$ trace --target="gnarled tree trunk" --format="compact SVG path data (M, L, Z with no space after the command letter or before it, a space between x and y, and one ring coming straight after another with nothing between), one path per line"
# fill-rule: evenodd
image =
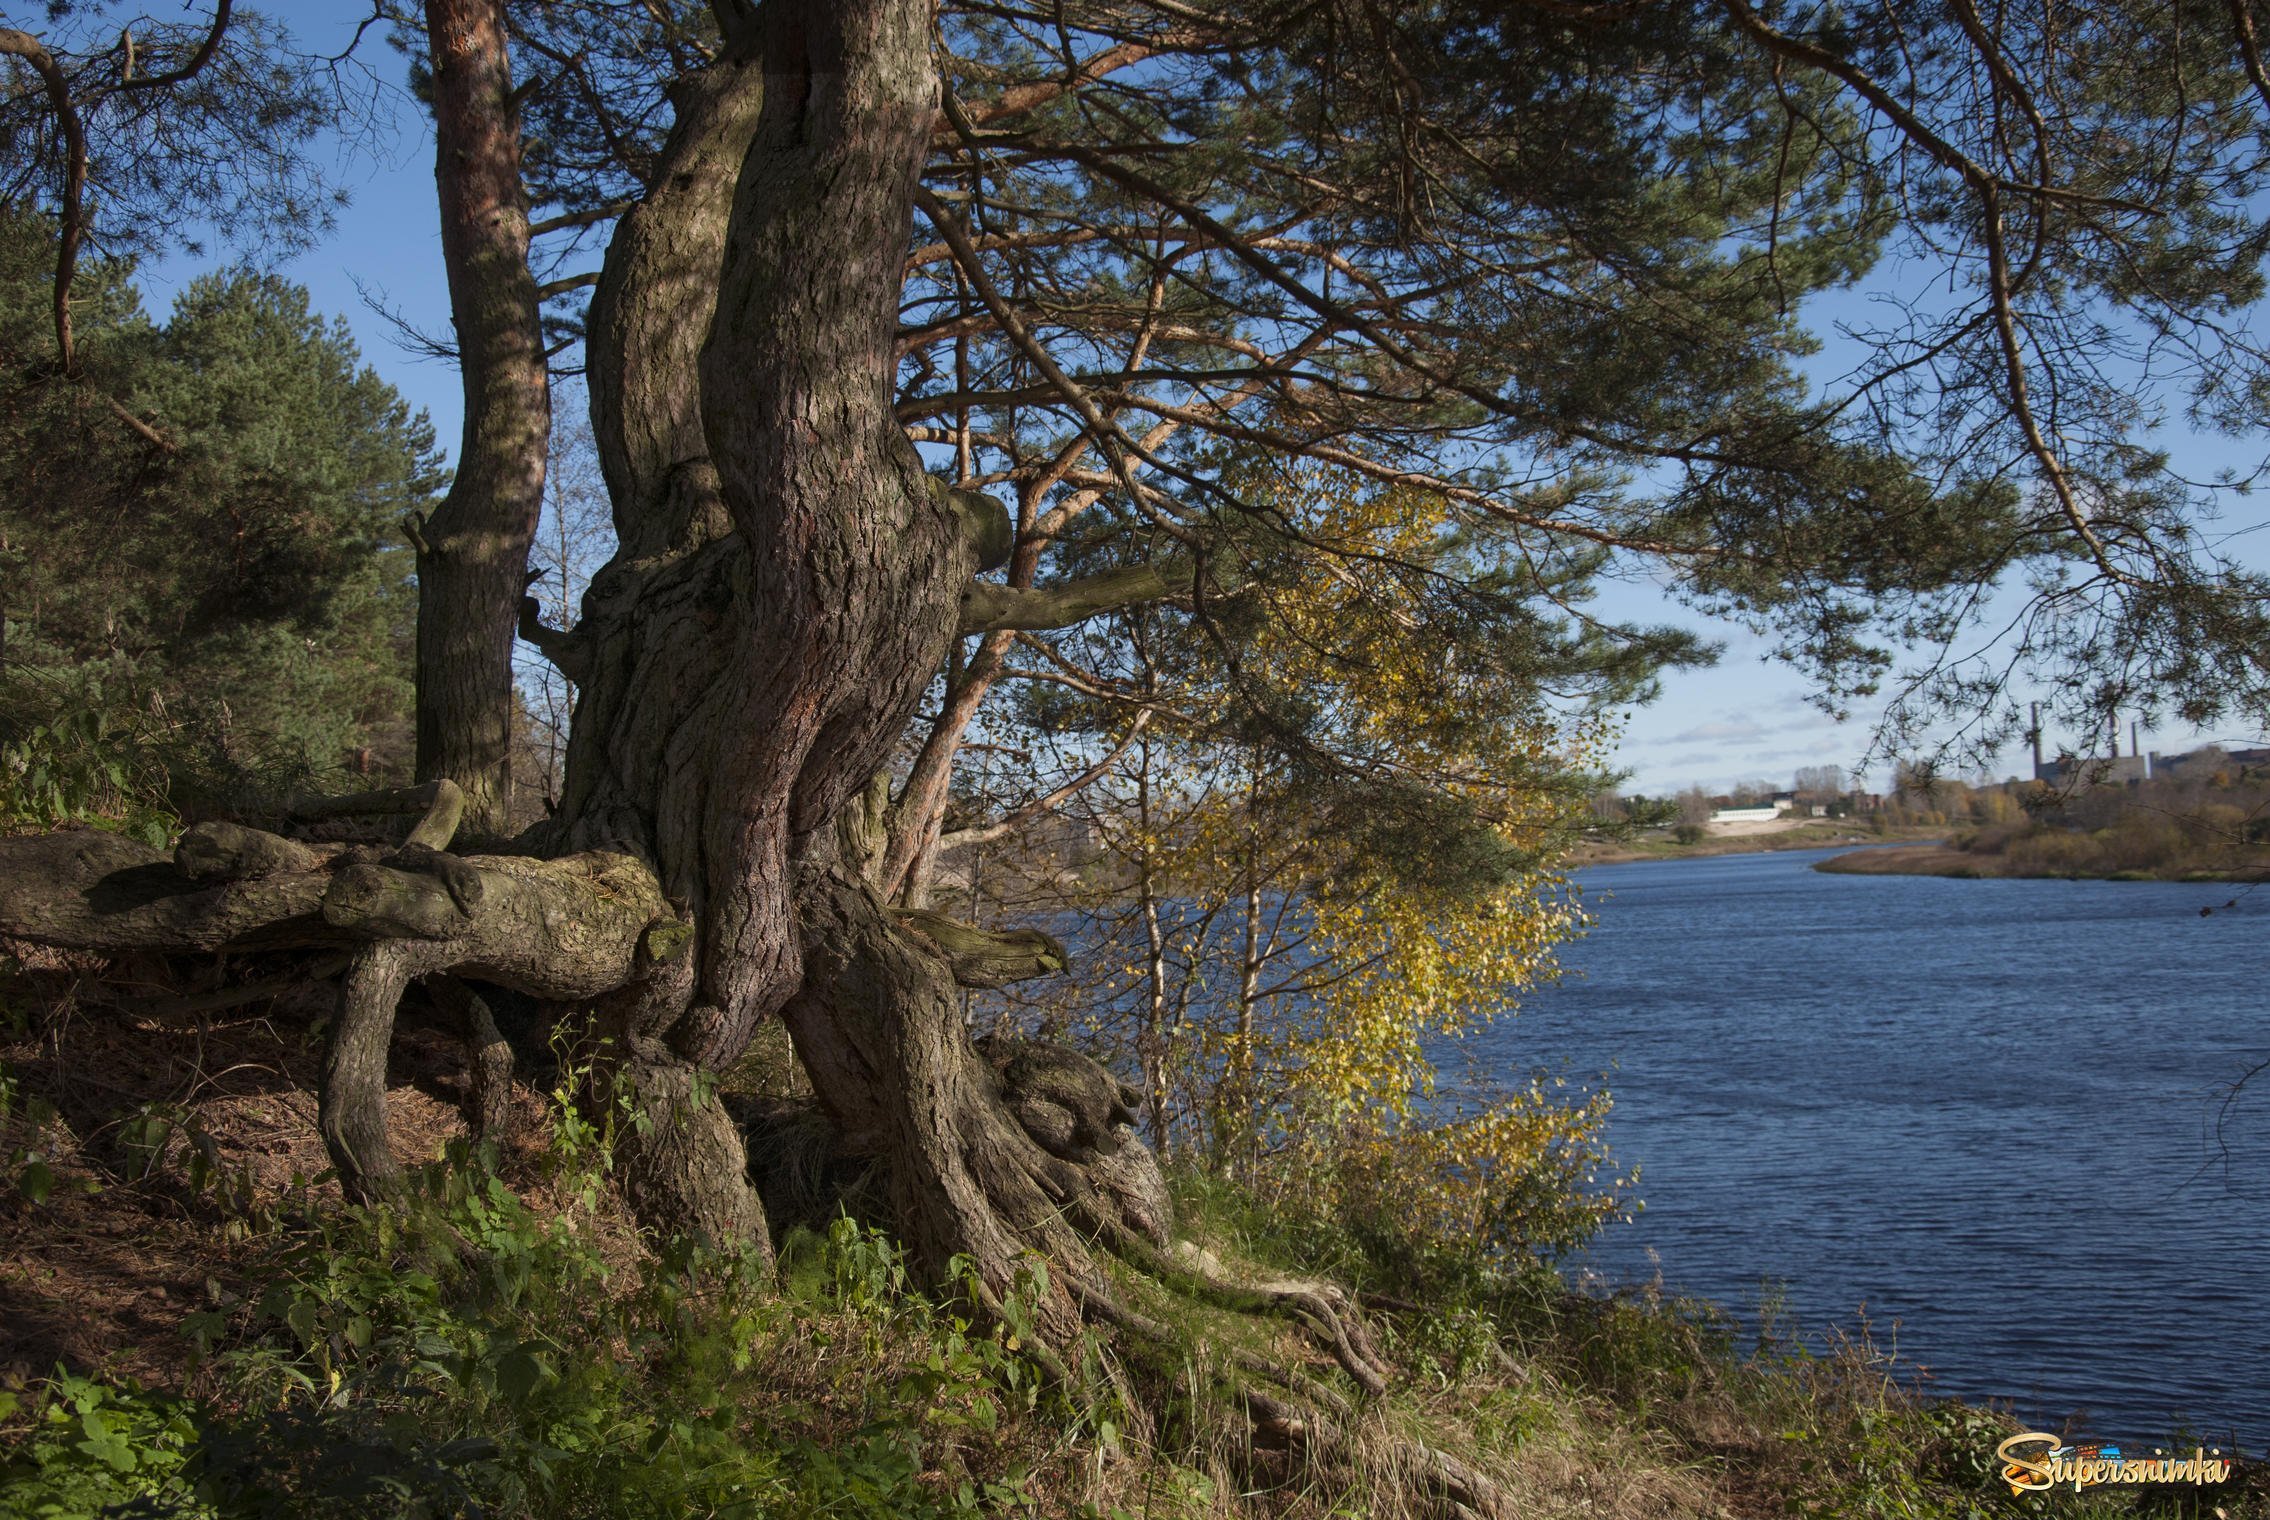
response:
M695 1073L731 1063L765 1019L783 1014L819 1097L852 1145L888 1159L909 1242L933 1268L966 1252L994 1292L1010 1288L1028 1248L1081 1258L1071 1219L1112 1213L1104 1189L1075 1163L1119 1151L1110 1122L1048 1151L1003 1101L1003 1076L973 1048L960 1016L955 977L982 980L1023 957L1036 969L1063 964L1040 936L974 948L941 922L892 915L866 879L872 861L838 836L866 839L871 788L957 628L973 574L1007 554L1007 514L994 502L934 482L891 413L896 308L915 185L938 109L928 6L920 0L868 0L850 5L768 4L757 37L729 31L726 57L680 89L678 120L650 195L618 226L592 315L593 408L623 548L594 582L571 654L583 683L560 815L539 834L550 851L629 841L651 857L664 892L687 906L697 941L678 972L615 1011L608 1033L648 1119L626 1138L635 1193L650 1218L728 1222L755 1199L720 1208L727 1179L744 1190L742 1148ZM1094 1068L1083 1093L1109 1092L1109 1078ZM1060 1290L1055 1306L1067 1330L1077 1312Z

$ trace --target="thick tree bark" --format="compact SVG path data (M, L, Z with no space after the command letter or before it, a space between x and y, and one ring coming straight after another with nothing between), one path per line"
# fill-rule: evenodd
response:
M465 398L464 426L453 483L441 506L414 530L420 588L417 628L417 771L421 781L446 777L464 790L467 828L478 838L506 833L514 707L511 659L527 556L541 509L550 427L550 400L537 283L529 264L529 212L522 176L519 111L513 92L502 0L426 0L432 66L441 235Z
M545 849L573 849L626 840L653 862L666 892L698 916L707 896L705 821L718 749L746 731L731 698L728 664L745 647L731 632L747 592L746 554L724 502L703 429L697 366L716 298L736 180L765 96L739 10L718 6L728 45L717 63L674 87L675 122L647 196L618 222L591 307L588 343L594 429L614 511L619 550L593 581L573 641L582 672L559 815L531 835ZM635 1120L617 1136L621 1172L635 1207L658 1227L765 1245L766 1224L738 1132L726 1117L696 1056L723 1065L741 1052L700 1038L711 1024L689 954L666 980L606 1007L595 1101L629 1100Z
M870 0L846 5L772 3L762 11L766 101L738 182L717 311L701 364L704 427L748 565L746 612L727 679L747 727L719 748L704 839L707 862L703 995L722 1020L714 1038L723 1044L786 1001L802 978L793 914L794 860L834 846L834 815L883 765L955 627L962 592L978 564L977 548L947 496L934 487L890 409L897 299L915 179L927 150L938 85L929 55L929 7L918 0Z
M798 853L833 847L835 813L878 772L920 689L978 560L966 513L933 486L889 416L890 339L912 187L935 99L923 5L773 8L761 48L729 29L727 57L681 89L677 123L651 193L618 227L592 314L593 413L618 517L621 552L595 581L579 633L590 659L551 848L632 839L650 853L666 892L688 905L700 932L684 984L621 1014L620 1048L641 1067L640 1092L665 1093L684 1123L633 1165L653 1216L682 1216L742 1166L738 1138L710 1116L688 1071L730 1063L802 981L791 869Z
M772 4L761 13L766 34L683 87L677 124L651 193L618 227L593 311L594 410L623 549L594 583L576 639L587 663L560 816L531 839L552 850L633 841L698 928L693 953L611 1011L612 1081L627 1081L640 1111L672 1118L625 1138L635 1201L656 1222L751 1217L740 1144L697 1074L734 1061L763 1020L783 1012L816 1091L854 1148L888 1158L910 1242L933 1269L967 1252L994 1293L1010 1289L1027 1249L1085 1260L1072 1220L1112 1212L1079 1163L1048 1151L1003 1100L1004 1078L975 1051L962 1024L955 978L985 983L1062 966L1061 950L1043 936L976 936L935 917L893 918L867 885L875 781L959 624L972 575L1008 555L1006 514L991 500L945 489L928 475L890 410L897 294L917 177L937 107L926 3L867 0L850 5ZM1163 1197L1132 1164L1126 1191L1157 1219ZM1019 1112L1060 1139L1059 1106L1035 1099ZM1059 1284L1057 1328L1077 1317Z

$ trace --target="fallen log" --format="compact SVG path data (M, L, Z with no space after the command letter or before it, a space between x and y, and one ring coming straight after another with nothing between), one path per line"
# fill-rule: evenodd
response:
M112 951L206 952L336 946L341 938L323 923L320 906L330 878L320 869L238 880L205 881L183 874L170 854L114 834L93 830L76 830L0 840L0 935L66 948Z
M368 849L325 850L232 824L193 831L173 855L97 830L0 840L0 935L78 950L190 954L299 948L328 953L321 971L335 972L341 951L348 957L326 1056L319 1125L347 1191L360 1197L384 1192L399 1172L387 1142L384 1117L386 1061L397 1005L410 981L430 977L497 985L548 1001L588 1001L624 988L682 951L690 937L646 863L628 854L597 850L550 861L518 856L452 856L428 841L446 837L450 799L409 794L401 802L435 804L420 838L387 856Z

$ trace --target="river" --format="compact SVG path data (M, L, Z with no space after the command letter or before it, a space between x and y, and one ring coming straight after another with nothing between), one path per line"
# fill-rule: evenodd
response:
M2224 1093L2270 1046L2270 887L1837 876L1809 869L1828 852L1791 852L1595 867L1577 878L1598 923L1562 957L1574 974L1466 1043L1479 1071L1607 1072L1615 1103L1609 1134L1620 1164L1640 1166L1645 1210L1635 1224L1613 1228L1577 1260L1613 1283L1647 1279L1724 1304L1750 1323L1775 1298L1784 1330L1808 1337L1868 1318L1875 1343L1934 1391L2006 1403L2034 1427L2151 1442L2183 1429L2261 1453L2270 1435L2270 1071L2225 1112Z

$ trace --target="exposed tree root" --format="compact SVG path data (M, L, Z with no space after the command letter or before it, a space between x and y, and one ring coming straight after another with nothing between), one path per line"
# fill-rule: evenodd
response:
M384 1119L385 1061L400 997L412 981L425 977L462 1020L474 1048L476 1126L505 1112L510 1056L470 982L489 983L548 1000L592 1000L645 979L684 939L683 927L642 860L598 850L553 861L445 854L461 804L447 782L304 808L306 815L417 812L409 841L395 850L310 844L231 824L200 824L168 855L117 836L89 831L0 840L0 934L71 949L183 955L299 948L317 952L309 976L344 972L325 1062L320 1127L346 1191L361 1198L384 1193L399 1175ZM232 993L202 994L211 1006Z
M1060 969L1063 949L1040 934L985 934L934 916L893 914L863 881L818 862L799 872L798 913L806 979L784 1013L846 1156L880 1159L903 1238L935 1276L956 1256L976 1266L961 1282L985 1311L999 1315L1037 1257L1050 1267L1034 1313L1044 1361L1069 1378L1061 1353L1087 1325L1166 1351L1179 1345L1170 1329L1127 1303L1104 1263L1108 1256L1169 1292L1215 1308L1294 1325L1358 1390L1352 1398L1315 1372L1235 1344L1218 1348L1246 1427L1238 1439L1257 1461L1274 1453L1356 1479L1397 1482L1444 1514L1481 1517L1504 1513L1498 1490L1465 1462L1374 1427L1360 1401L1385 1393L1393 1373L1350 1297L1332 1284L1302 1280L1236 1281L1203 1251L1172 1245L1172 1205L1157 1163L1131 1127L1138 1095L1085 1055L1023 1040L970 1041L959 1015L959 986ZM466 1112L475 1133L494 1133L507 1113L512 1058L480 987L598 1008L612 1052L593 1094L603 1104L627 1095L646 1125L617 1155L627 1190L645 1218L715 1239L766 1241L764 1211L740 1164L742 1136L699 1069L661 1037L688 1004L691 931L641 858L600 849L555 859L448 854L453 791L430 787L308 808L321 815L418 811L411 839L399 847L310 843L235 825L201 825L171 855L91 831L0 841L0 934L113 954L202 955L250 950L306 952L309 974L341 974L319 1105L319 1129L350 1197L384 1197L401 1176L385 1126L386 1063L400 999L417 982L459 1026L474 1076ZM193 993L200 1007L290 984Z
M1357 1430L1360 1412L1341 1392L1296 1368L1231 1343L1211 1348L1239 1373L1230 1388L1247 1422L1245 1440L1251 1456L1280 1455L1319 1467L1345 1481L1368 1483L1397 1482L1418 1507L1461 1520L1489 1520L1511 1514L1509 1501L1495 1482L1465 1461L1420 1442L1388 1432ZM1085 1314L1093 1321L1171 1355L1182 1355L1184 1344L1167 1325L1133 1310L1110 1292L1082 1282L1074 1287ZM1347 1337L1334 1336L1335 1347Z
M1511 1502L1495 1482L1463 1460L1416 1441L1400 1437L1361 1438L1326 1415L1247 1384L1237 1391L1251 1421L1256 1447L1294 1453L1310 1461L1365 1473L1373 1484L1390 1475L1404 1484L1412 1498L1458 1520L1494 1520L1512 1515Z

